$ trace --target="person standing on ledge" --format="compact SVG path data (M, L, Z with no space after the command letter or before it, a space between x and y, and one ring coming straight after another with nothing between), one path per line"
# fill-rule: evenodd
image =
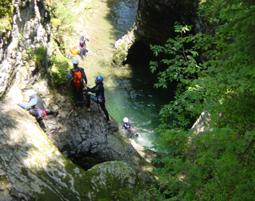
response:
M71 89L73 94L75 105L76 106L82 106L84 103L83 90L85 86L86 88L87 82L87 78L83 68L82 68L78 66L79 62L80 61L76 58L73 58L72 61L73 67L68 75L68 79L71 80Z
M88 52L88 51L86 47L86 41L89 41L86 37L82 36L80 38L79 45L80 49L79 53L82 59Z
M88 107L89 109L91 100L96 103L99 104L103 112L104 112L106 121L109 122L110 118L109 119L109 114L105 106L104 86L103 83L104 78L101 76L97 76L95 82L96 85L92 88L87 88L87 92L95 93L95 95L88 94L87 96L88 102Z

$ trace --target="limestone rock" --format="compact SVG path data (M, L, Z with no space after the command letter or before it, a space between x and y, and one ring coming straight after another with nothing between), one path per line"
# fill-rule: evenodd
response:
M33 118L25 111L24 111L17 106L12 106L10 107L4 103L1 103L0 122L0 145L1 149L0 154L0 201L17 200L57 200L80 200L80 196L76 189L74 182L75 181L74 170L75 166L73 165L64 158L58 150L50 141L40 128Z
M33 52L34 49L40 47L47 47L49 40L49 26L47 26L47 19L40 16L45 16L46 11L44 8L43 0L36 0L32 1L26 0L16 0L14 6L16 11L13 17L13 22L11 34L7 33L6 35L0 37L0 59L0 96L1 98L8 88L9 88L10 84L18 71L29 66L24 63L23 57L25 53L30 50ZM34 64L30 70L32 75Z
M154 199L150 196L148 191L151 187L151 183L143 179L141 175L125 163L121 162L113 161L115 162L106 162L96 166L89 170L86 175L87 179L89 188L86 194L86 198L90 201L97 201L101 200L110 201L126 201L133 200L142 201L144 200L149 201Z
M41 201L74 201L79 200L83 201L114 200L131 200L138 195L140 195L139 200L150 200L148 192L145 190L151 186L151 180L147 180L142 173L131 168L127 163L114 161L115 162L108 162L97 165L86 172L80 169L67 160L62 155L40 128L35 120L25 111L16 106L3 102L0 106L0 148L1 146L0 155L0 201L12 201L21 200L32 201L36 200Z
M209 116L211 116L207 111L203 111L200 115L196 121L193 125L191 129L194 133L199 134L200 134L209 129L209 125L211 117Z
M144 162L132 146L129 141L122 136L119 132L118 126L113 120L110 124L105 121L104 114L96 104L92 103L90 112L87 112L85 107L81 108L72 109L71 102L68 98L56 94L49 100L54 100L54 102L48 103L50 108L60 108L58 117L50 117L45 120L46 129L53 141L60 150L67 153L81 165L85 164L86 168L94 165L100 162L115 160L119 160L124 161L134 166L138 166ZM64 102L60 101L64 98Z

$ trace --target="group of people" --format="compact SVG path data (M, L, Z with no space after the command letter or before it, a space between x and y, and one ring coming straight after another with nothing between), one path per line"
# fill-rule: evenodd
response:
M73 67L67 77L71 82L71 88L73 95L75 106L81 106L86 105L88 111L90 111L90 108L91 100L100 106L100 107L104 113L106 121L108 122L110 120L108 111L107 110L105 106L104 86L103 83L104 78L100 75L96 77L95 81L95 85L92 89L87 86L87 78L85 72L83 68L79 67L79 61L77 57L73 57L72 60ZM75 48L71 49L71 54L74 56L78 55L82 58L86 55L88 51L86 47L86 41L89 41L87 37L83 36L80 37L79 46L79 50Z
M95 102L100 107L104 114L106 122L110 120L108 112L105 105L104 84L103 85L104 78L100 75L96 76L95 81L95 86L91 88L88 87L87 84L88 81L85 72L83 68L79 66L79 60L76 56L71 59L73 67L67 76L68 80L70 81L70 85L74 101L75 107L81 107L86 106L88 111L90 111L91 101ZM29 98L28 102L17 104L22 108L27 110L36 118L42 128L46 127L45 126L42 120L49 115L57 115L58 113L54 111L49 110L44 107L43 101L39 95L33 90L28 90L26 94ZM72 55L80 54L81 58L86 55L87 51L85 42L89 40L82 35L79 42L80 50L72 53L76 53ZM128 118L126 116L123 120L122 128L129 133L128 135L132 134L134 131Z
M83 68L79 67L79 61L77 58L73 58L72 61L73 67L67 77L70 81L71 85L71 89L72 91L75 104L75 106L80 107L84 105L86 105L88 111L90 111L91 100L100 106L100 107L104 113L106 121L108 122L110 120L108 111L107 110L105 106L105 102L104 87L103 83L104 79L102 75L96 76L95 82L95 86L91 88L90 89L87 85L87 78Z

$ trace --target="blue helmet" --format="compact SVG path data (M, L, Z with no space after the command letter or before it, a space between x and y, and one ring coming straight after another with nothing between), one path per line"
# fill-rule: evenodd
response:
M104 80L103 76L100 75L96 77L96 81L98 81L102 82Z

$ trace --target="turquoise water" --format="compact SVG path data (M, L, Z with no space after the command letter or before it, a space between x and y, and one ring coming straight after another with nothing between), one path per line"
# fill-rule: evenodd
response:
M133 65L129 68L130 72L130 76L114 76L113 81L114 83L112 88L106 88L107 107L111 115L117 122L121 124L124 117L128 117L139 135L136 139L137 142L142 145L149 148L153 148L153 142L156 137L155 130L159 124L159 113L160 109L165 102L166 97L153 87L153 77L146 66ZM130 28L133 25L137 8L137 1L133 0L121 1L110 1L112 10L110 18L116 29L115 32L117 38L119 38L125 34ZM127 66L121 69L126 70Z

